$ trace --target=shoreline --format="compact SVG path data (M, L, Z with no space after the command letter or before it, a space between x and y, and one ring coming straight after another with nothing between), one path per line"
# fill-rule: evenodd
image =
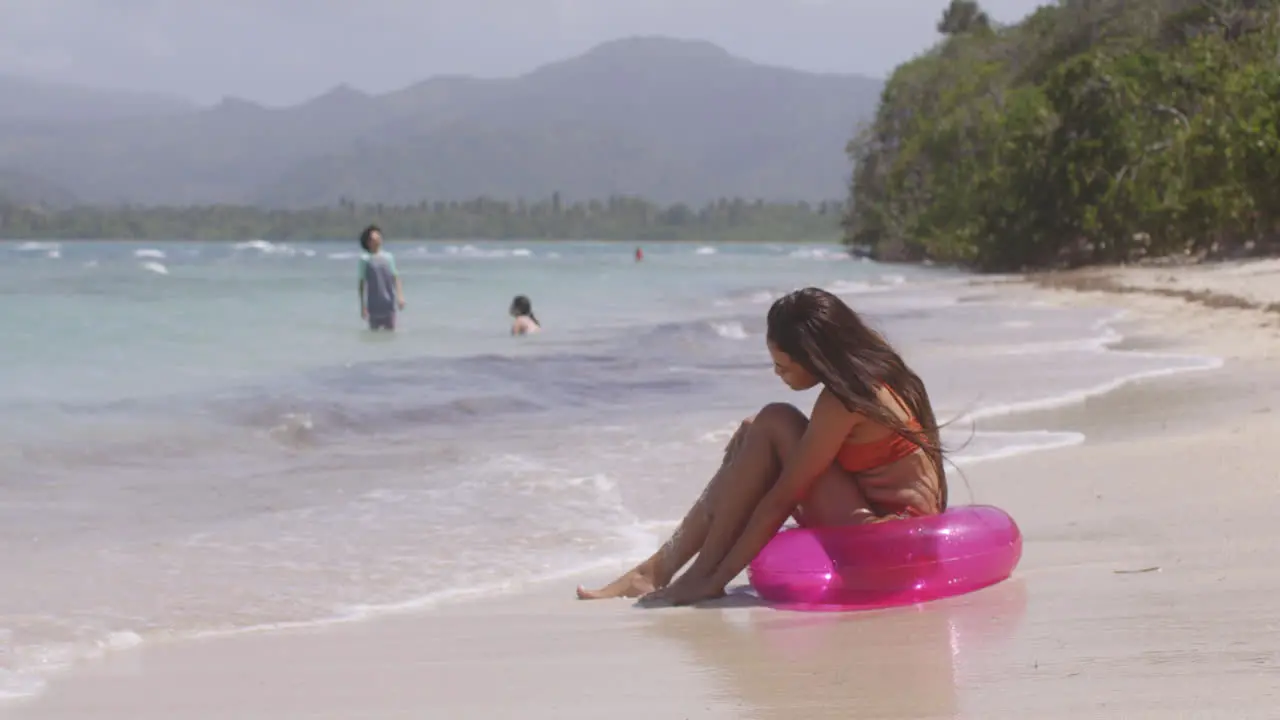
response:
M738 594L719 610L640 611L627 602L584 603L570 600L577 573L566 573L562 588L543 581L525 592L336 624L147 644L77 666L53 679L44 696L0 708L0 717L60 718L83 717L178 717L422 717L423 702L442 706L441 716L580 717L782 717L800 704L813 703L813 717L883 716L952 717L968 704L985 710L972 717L1071 717L1100 708L1088 689L1103 693L1119 718L1147 711L1139 702L1171 702L1187 689L1142 672L1146 662L1107 636L1133 634L1120 621L1140 616L1154 579L1172 575L1166 547L1140 542L1111 526L1119 521L1168 541L1178 536L1197 472L1212 473L1219 448L1244 446L1280 426L1271 412L1271 400L1280 398L1280 374L1257 361L1280 340L1221 342L1237 325L1220 323L1220 312L1258 313L1237 307L1199 308L1192 314L1211 314L1198 333L1176 337L1180 324L1158 322L1187 316L1186 301L1169 295L1037 287L1025 282L998 291L1058 303L1131 305L1135 326L1173 352L1214 350L1227 361L1223 370L1135 381L1075 404L981 419L981 430L1060 429L1084 433L1085 444L978 462L964 471L983 501L1004 506L1020 521L1028 545L1012 580L976 594L898 611L820 617L753 607ZM1116 574L1130 591L1112 615L1082 618L1076 601L1106 594ZM1146 467L1124 487L1101 486L1097 478L1121 466L1140 468L1148 455L1161 469ZM1099 662L1150 691L1133 698L1087 667ZM1075 656L1054 644L1064 627L1085 637L1093 652ZM609 692L606 681L620 676L663 691L655 698L636 689ZM1025 712L1033 686L1059 701L1038 713ZM1204 610L1232 612L1247 596L1207 598ZM1184 539L1173 544L1196 559L1198 578L1213 565ZM489 691L494 676L517 678L510 695ZM1153 615L1141 631L1170 642ZM1059 482L1027 483L1024 478L1047 470ZM1251 639L1232 626L1233 643L1249 646ZM1198 543L1222 538L1202 530L1191 534ZM1188 655L1167 658L1169 666L1196 661ZM1265 502L1241 511L1262 518ZM1073 478L1068 465L1094 468ZM778 660L796 664L779 678ZM1217 509L1225 523L1234 517L1227 507ZM1157 566L1161 569L1128 577L1128 572ZM1263 717L1236 710L1230 717ZM1251 537L1270 530L1251 526ZM1182 592L1197 592L1179 579ZM1184 458L1188 447L1203 453ZM716 685L728 676L730 690Z
M1164 344L1188 352L1207 352L1232 360L1269 360L1280 356L1280 263L1280 259L1271 258L1169 266L1143 266L1087 268L1059 273L1035 273L1002 280L975 279L973 284L1000 287L1004 292L1058 304L1082 306L1119 306L1127 312L1126 324L1138 327L1140 333L1162 335Z
M1118 295L1138 294L1181 300L1211 308L1251 309L1267 313L1280 313L1280 289L1264 285L1266 279L1280 279L1280 258L1259 258L1172 265L1100 266L1064 271L1033 272L1021 276L1023 280L1043 289L1082 292L1097 292Z

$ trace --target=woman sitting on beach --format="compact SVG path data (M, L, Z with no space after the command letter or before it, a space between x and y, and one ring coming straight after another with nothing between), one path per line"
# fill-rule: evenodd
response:
M523 335L538 332L541 328L533 312L529 298L523 295L518 295L513 300L509 309L509 314L514 318L511 330L511 335Z
M802 526L842 526L937 514L947 507L947 488L936 421L924 384L889 344L838 297L817 288L806 288L775 301L767 316L767 345L777 375L791 389L800 391L823 385L810 419L790 404L770 404L740 426L727 445L722 464L670 539L652 556L604 588L596 590L577 589L580 599L646 596L644 600L686 604L723 595L725 586L745 568L791 515ZM678 580L671 579L696 554L697 558Z

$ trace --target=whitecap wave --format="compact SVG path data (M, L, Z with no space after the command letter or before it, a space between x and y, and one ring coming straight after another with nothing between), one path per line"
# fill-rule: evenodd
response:
M719 337L732 340L746 340L749 336L742 323L737 321L729 321L727 322L714 322L710 323L713 330Z
M851 257L848 252L841 248L833 247L806 247L795 249L788 253L789 257L796 259L824 261L849 261Z
M38 241L28 241L17 245L14 249L20 252L52 252L61 250L61 243L56 242Z

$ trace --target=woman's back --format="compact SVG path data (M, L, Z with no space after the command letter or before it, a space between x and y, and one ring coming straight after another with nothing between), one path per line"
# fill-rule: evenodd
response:
M873 421L856 424L837 457L837 462L853 476L864 496L878 516L930 515L942 512L937 471L925 451L913 442L888 427ZM876 396L885 409L910 430L920 432L920 424L893 392L886 387L881 387Z
M539 332L540 326L529 316L523 315L516 318L513 322L511 330L511 335L524 335Z

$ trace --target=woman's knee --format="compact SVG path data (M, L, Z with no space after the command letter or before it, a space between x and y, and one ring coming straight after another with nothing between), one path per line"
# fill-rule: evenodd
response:
M803 433L808 424L808 417L800 410L789 403L770 403L762 408L750 421L751 425L771 429Z
M802 435L808 423L808 419L800 410L789 404L783 403L772 403L765 406L755 415L744 419L726 445L725 450L725 460L729 461L741 447L753 429L763 433L773 441L780 439L794 439Z

